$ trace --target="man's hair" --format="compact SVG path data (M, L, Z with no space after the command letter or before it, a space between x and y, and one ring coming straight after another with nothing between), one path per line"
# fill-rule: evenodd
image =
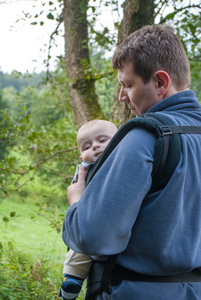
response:
M134 72L141 77L144 83L148 83L152 75L158 70L165 70L170 76L176 89L182 90L186 88L190 88L190 68L188 59L183 46L181 42L174 32L172 28L166 25L147 25L134 32L123 41L115 50L112 60L113 69L120 69L127 63L132 63Z

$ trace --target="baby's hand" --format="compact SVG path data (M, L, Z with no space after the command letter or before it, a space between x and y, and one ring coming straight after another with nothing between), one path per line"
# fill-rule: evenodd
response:
M79 172L78 177L78 181L75 183L71 185L67 188L67 198L70 205L75 202L78 202L80 199L84 191L86 186L85 184L86 172L85 167L81 166Z

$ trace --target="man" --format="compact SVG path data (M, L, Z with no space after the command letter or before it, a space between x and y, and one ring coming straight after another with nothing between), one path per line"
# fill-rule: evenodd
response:
M118 254L116 264L125 270L130 270L130 278L126 277L116 285L112 285L112 292L110 296L104 291L99 293L95 299L130 300L186 300L201 299L201 277L198 269L201 265L201 157L200 150L201 134L181 134L181 142L182 148L179 162L167 185L162 189L155 192L150 192L152 181L151 173L153 168L154 150L156 138L152 133L140 128L136 128L128 133L113 151L85 189L85 171L81 169L76 187L72 185L67 191L68 200L71 205L67 212L63 227L63 240L76 251L86 253L94 257ZM190 88L190 76L189 63L182 45L170 27L158 25L146 26L130 35L116 50L113 57L113 68L118 70L118 78L121 84L119 100L127 103L134 115L138 116L146 112L150 112L165 115L176 125L201 126L201 108L194 93ZM143 280L133 280L132 272L142 274Z

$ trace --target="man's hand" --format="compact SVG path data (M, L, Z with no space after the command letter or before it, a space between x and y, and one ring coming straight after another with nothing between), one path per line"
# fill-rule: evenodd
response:
M84 166L81 166L79 172L78 177L78 181L75 183L71 185L67 188L67 198L70 205L75 202L78 202L80 199L84 191L86 186L85 181L86 175L86 171Z

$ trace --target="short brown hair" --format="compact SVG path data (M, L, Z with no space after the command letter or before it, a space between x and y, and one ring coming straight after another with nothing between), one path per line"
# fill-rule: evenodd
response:
M147 25L134 32L123 41L115 50L112 60L113 70L121 69L125 63L132 62L134 72L141 77L144 83L148 83L153 73L160 69L166 71L170 76L176 89L181 90L186 88L190 88L190 68L188 59L183 46L181 42L174 32L172 28L166 25Z

